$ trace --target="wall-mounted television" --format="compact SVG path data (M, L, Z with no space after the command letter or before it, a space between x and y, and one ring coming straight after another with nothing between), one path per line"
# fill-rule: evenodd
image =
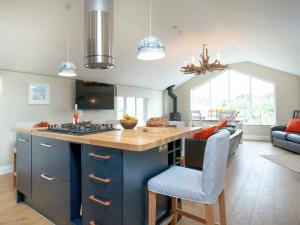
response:
M80 80L76 80L76 103L78 107L78 109L82 110L91 109L112 110L114 109L115 86L115 85L110 84L100 83L89 81Z

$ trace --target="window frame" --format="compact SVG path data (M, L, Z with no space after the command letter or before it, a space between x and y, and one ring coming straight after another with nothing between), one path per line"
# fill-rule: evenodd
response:
M249 89L250 87L249 94L250 98L249 103L250 107L249 109L251 117L252 115L252 100L253 96L252 83L252 78L254 78L270 84L273 86L273 91L274 111L274 124L264 124L260 119L259 123L246 123L244 122L245 125L256 126L266 126L275 125L277 122L277 108L276 93L277 89L276 87L276 83L263 77L258 76L239 71L240 70L234 70L232 69L227 71L228 75L228 89L227 98L228 104L231 100L231 96L230 92L231 88L231 81L230 83L231 75L231 71L234 71L241 74L246 76L249 77ZM190 110L193 110L192 108L193 104L193 91L203 86L208 83L209 87L209 106L211 109L212 105L212 86L211 84L212 80L220 76L224 73L226 73L226 71L224 72L212 77L209 79L198 85L197 85L190 90Z
M127 106L127 98L134 98L135 102L135 117L137 117L137 99L141 98L142 100L143 98L143 121L140 123L143 124L146 122L147 116L147 98L138 97L124 96L116 96L116 98L123 98L123 102L124 112L125 115L127 112L126 110ZM116 108L115 113L116 119L120 119L118 117L118 101L116 101Z

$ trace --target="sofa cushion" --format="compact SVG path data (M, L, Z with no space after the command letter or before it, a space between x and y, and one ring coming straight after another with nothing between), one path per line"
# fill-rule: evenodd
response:
M290 119L287 125L286 130L287 132L300 133L300 119Z
M300 134L288 134L287 136L287 140L292 142L299 143L300 145Z
M272 131L272 137L279 138L277 139L287 140L287 137L288 133L284 131Z
M227 126L227 120L223 120L225 121L219 122L216 126L219 128L223 128Z
M203 128L201 131L195 134L194 133L194 138L201 139L207 139L212 135L213 135L218 128L215 126L213 127Z

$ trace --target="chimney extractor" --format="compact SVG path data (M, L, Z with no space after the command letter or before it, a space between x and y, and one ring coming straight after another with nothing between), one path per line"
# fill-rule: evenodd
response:
M85 0L85 28L84 39L85 43L84 64L85 68L96 69L110 69L114 67L113 46L113 0Z
M172 98L173 102L173 112L170 113L170 120L173 121L181 121L181 112L180 114L177 110L177 96L174 94L173 89L176 86L174 85L170 86L166 89L168 91L168 95Z

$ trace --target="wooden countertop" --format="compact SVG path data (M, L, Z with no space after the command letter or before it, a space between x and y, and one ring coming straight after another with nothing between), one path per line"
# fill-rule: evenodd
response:
M22 128L14 128L13 132L29 133L33 135L50 138L77 143L87 144L99 146L108 147L126 150L135 151L144 151L173 141L182 138L191 136L202 128L196 127L180 127L174 128L159 132L146 132L142 129L126 130L119 130L93 134L80 136L55 133L44 131L39 131L30 129Z

